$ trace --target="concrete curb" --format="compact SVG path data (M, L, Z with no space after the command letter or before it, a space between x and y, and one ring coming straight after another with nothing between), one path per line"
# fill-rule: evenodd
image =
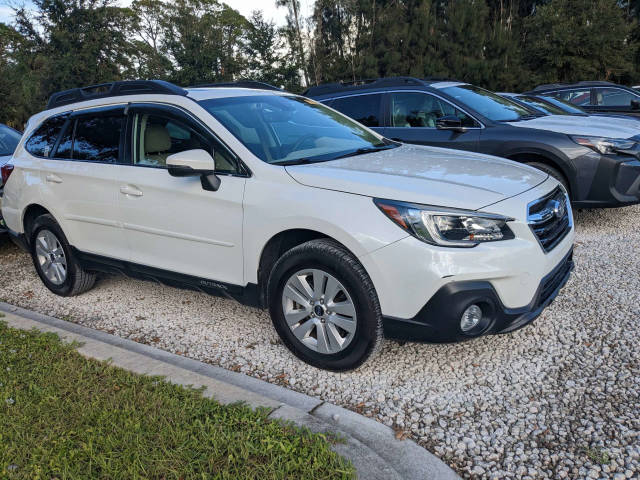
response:
M114 365L137 373L163 376L170 382L182 385L203 386L205 396L214 398L222 404L244 402L253 408L260 407L271 408L270 418L291 421L314 432L333 432L343 437L345 442L334 446L335 451L351 461L357 470L359 478L368 480L409 479L413 480L422 479L447 480L460 478L446 464L411 440L397 440L391 428L373 420L348 410L255 378L174 354L143 344L0 302L0 309L5 315L0 321L6 321L10 327L28 330L35 328L41 331L56 333L66 341L77 341L83 345L77 350L84 356L110 362Z

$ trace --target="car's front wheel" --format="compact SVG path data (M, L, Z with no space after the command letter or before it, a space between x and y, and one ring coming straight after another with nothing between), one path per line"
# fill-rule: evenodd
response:
M46 287L54 293L61 296L73 296L78 295L92 288L95 282L95 274L83 270L73 253L67 240L59 225L51 215L45 214L36 218L31 228L30 237L30 243L32 259L37 272Z
M378 299L371 280L362 266L353 255L337 242L325 238L304 243L286 252L273 268L268 285L269 308L274 325L285 345L297 356L306 362L320 368L336 371L350 370L359 366L379 349L382 339L382 319Z

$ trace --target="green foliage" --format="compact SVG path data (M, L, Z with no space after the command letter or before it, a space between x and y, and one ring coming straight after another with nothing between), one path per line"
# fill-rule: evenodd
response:
M224 406L202 396L199 391L166 383L158 378L139 376L80 356L72 346L62 344L56 335L10 329L0 321L0 477L8 479L54 478L93 479L97 478L214 479L355 479L353 467L332 451L329 442L335 439L301 430L284 423L269 421L266 410L254 411L242 405Z
M286 13L286 26L279 28L256 12L248 20L220 0L134 0L129 8L119 8L113 0L34 0L35 10L18 9L14 26L0 25L0 122L20 127L30 115L42 109L52 91L120 79L159 78L183 85L244 79L261 80L300 93L307 85L338 81L351 81L395 75L457 78L494 90L519 91L544 82L607 79L623 83L640 83L640 0L315 0L311 18L304 18L299 0L272 0Z

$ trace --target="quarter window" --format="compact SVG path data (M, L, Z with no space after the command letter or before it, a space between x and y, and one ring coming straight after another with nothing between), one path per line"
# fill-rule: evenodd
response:
M66 121L67 116L60 115L49 119L44 122L27 141L25 145L25 149L34 156L43 157L48 157L53 149L56 141Z
M168 116L145 113L139 113L134 116L134 144L134 164L141 166L165 168L168 156L179 152L196 149L203 149L209 152L214 151L215 172L233 174L237 173L236 161L220 146L216 147L211 141L195 129L183 122Z
M446 116L455 116L461 120L463 127L471 128L479 126L473 118L450 104L432 95L416 92L400 92L392 94L391 101L392 127L411 127L436 128L436 121L440 118Z
M368 127L379 127L380 123L379 116L381 107L382 95L378 94L371 94L367 95L359 95L341 98L335 100L331 103L331 107L335 109Z

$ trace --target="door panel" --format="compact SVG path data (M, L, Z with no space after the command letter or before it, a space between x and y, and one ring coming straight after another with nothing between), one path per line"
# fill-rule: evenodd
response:
M120 259L128 258L128 248L118 219L115 174L116 165L121 159L121 134L125 127L124 108L105 108L75 114L70 117L61 133L65 146L51 153L53 158L43 158L41 162L42 200L44 205L51 208L71 244L82 251Z
M193 121L184 113L169 107L134 106L130 107L130 117L127 147L131 152L132 164L118 167L116 175L118 203L123 226L130 252L130 261L138 264L237 285L243 285L242 244L243 199L246 178L237 174L238 164L205 128ZM201 148L214 154L216 172L220 175L221 185L217 191L208 191L203 188L200 177L172 177L166 167L166 158L174 153Z
M243 284L242 271L242 204L246 179L241 177L221 176L220 190L213 192L203 190L199 177L171 177L164 168L146 168L138 166L118 166L117 173L119 208L125 234L131 252L130 261L139 264L239 285Z

